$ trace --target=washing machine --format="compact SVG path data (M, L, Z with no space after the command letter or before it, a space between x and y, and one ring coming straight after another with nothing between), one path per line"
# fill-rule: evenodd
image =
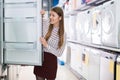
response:
M66 64L70 66L71 61L70 63L71 59L71 51L70 42L67 42L66 46L67 44L67 49L66 56L67 54L66 60Z
M68 39L70 35L69 34L69 23L68 25L69 20L69 16L65 16L64 19L64 28L67 35L67 39Z
M83 32L83 40L82 38L83 41L81 42L88 43L86 44L91 43L91 17L90 19L91 13L90 15L91 11L90 10L86 10L86 12L85 10L83 14L85 15L83 16L82 15L82 20L83 18L84 17L84 21L83 19L82 21L83 25L82 24Z
M106 46L116 48L120 48L120 0L112 0L103 4L104 8L102 12L102 42L104 46Z
M100 64L100 80L115 80L114 77L115 79L114 73L115 75L115 63L117 55L115 52L111 52L101 51Z
M91 43L94 44L101 45L101 15L102 9L102 5L97 7L96 7L92 9L91 16L92 21L91 19L92 27L91 32L92 36L91 34L92 39Z
M83 43L83 42L86 43L91 43L91 27L90 14L90 10L86 10L86 11L81 12L77 14L76 21L76 28L77 36L77 40Z
M85 15L84 14L83 12L79 12L78 14L77 12L76 19L76 24L75 22L76 25L75 30L76 28L76 33L77 41L81 43L83 40L82 41L84 33L83 26L81 25L83 25L82 21L84 20L84 16L83 18L81 17Z
M77 73L81 74L81 59L82 47L77 44L72 43L70 44L71 50L71 62L70 60L71 63L70 64L72 69L74 69Z
M88 77L89 75L88 80L99 80L100 76L100 50L92 48L90 50L89 60L89 64L88 75Z
M90 41L94 44L101 45L101 18L102 6L97 6L99 7L96 7L91 10L92 12L91 11L92 18L91 16L92 21L91 19L92 27L91 32L92 36L91 34L92 39L91 37L92 41Z
M68 27L69 31L69 39L75 41L76 39L76 34L75 27L76 23L75 25L76 20L76 16L75 15L71 15L69 16L69 20L68 25L69 23L69 29Z
M120 54L117 59L116 70L116 80L120 80Z
M89 80L89 77L88 79L89 75L88 73L89 73L88 69L89 71L89 58L90 52L90 48L83 46L82 54L81 59L82 59L82 63L81 66L82 64L81 71L81 75L87 80Z

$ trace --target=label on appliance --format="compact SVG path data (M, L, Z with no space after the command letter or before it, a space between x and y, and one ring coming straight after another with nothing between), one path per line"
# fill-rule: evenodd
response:
M112 60L110 60L109 67L110 72L113 74L114 72L114 61Z
M87 67L89 59L88 58L88 54L84 53L86 54L82 54L82 60L83 62Z
M117 69L116 72L117 70L116 74L117 72L116 76L116 80L120 80L120 64L117 65Z
M93 27L95 30L97 25L96 20L97 14L94 13L93 16Z
M89 59L89 57L87 53L85 55L85 64L88 65Z

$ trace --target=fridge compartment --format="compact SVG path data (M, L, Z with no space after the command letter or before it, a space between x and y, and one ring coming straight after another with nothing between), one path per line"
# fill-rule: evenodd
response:
M4 34L5 35L4 39L5 37L4 41L7 42L33 42L37 41L37 34L38 36L37 32L38 34L37 29L37 23L19 23L15 22L17 23L5 23L5 27Z
M36 23L37 21L37 17L5 17L4 19L4 23L11 23L14 22L12 23L16 22L27 23Z
M37 65L42 65L42 53L41 52L43 51L31 50L25 50L27 51L23 50L5 50L4 55L4 62L8 64L25 64L34 65L32 64Z
M38 43L34 42L23 42L25 43L21 42L5 42L4 48L7 49L11 49L15 50L20 49L25 50L36 49L36 44Z
M36 17L37 13L37 9L33 7L28 7L30 8L25 7L27 8L7 8L3 9L5 10L5 15L4 13L5 17ZM17 7L17 6L16 5L16 7Z
M7 8L30 8L35 7L33 8L37 7L37 3L35 2L27 2L23 3L4 3L6 9Z

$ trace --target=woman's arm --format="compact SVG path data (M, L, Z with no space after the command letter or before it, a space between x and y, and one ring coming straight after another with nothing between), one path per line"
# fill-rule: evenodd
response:
M46 46L48 47L46 47L50 53L54 54L55 56L60 57L62 54L65 48L66 44L66 33L64 37L64 42L61 48L60 49L56 49L49 45Z

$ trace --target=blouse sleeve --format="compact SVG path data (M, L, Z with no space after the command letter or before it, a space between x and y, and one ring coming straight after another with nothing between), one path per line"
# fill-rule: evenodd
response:
M60 49L56 49L49 45L48 45L47 49L50 50L48 51L58 57L60 57L62 54L65 48L66 42L66 33L64 36L64 41L62 47Z
M42 25L43 29L43 35L44 37L46 33L47 33L49 25L49 19L43 19L43 24L42 22L43 26Z

